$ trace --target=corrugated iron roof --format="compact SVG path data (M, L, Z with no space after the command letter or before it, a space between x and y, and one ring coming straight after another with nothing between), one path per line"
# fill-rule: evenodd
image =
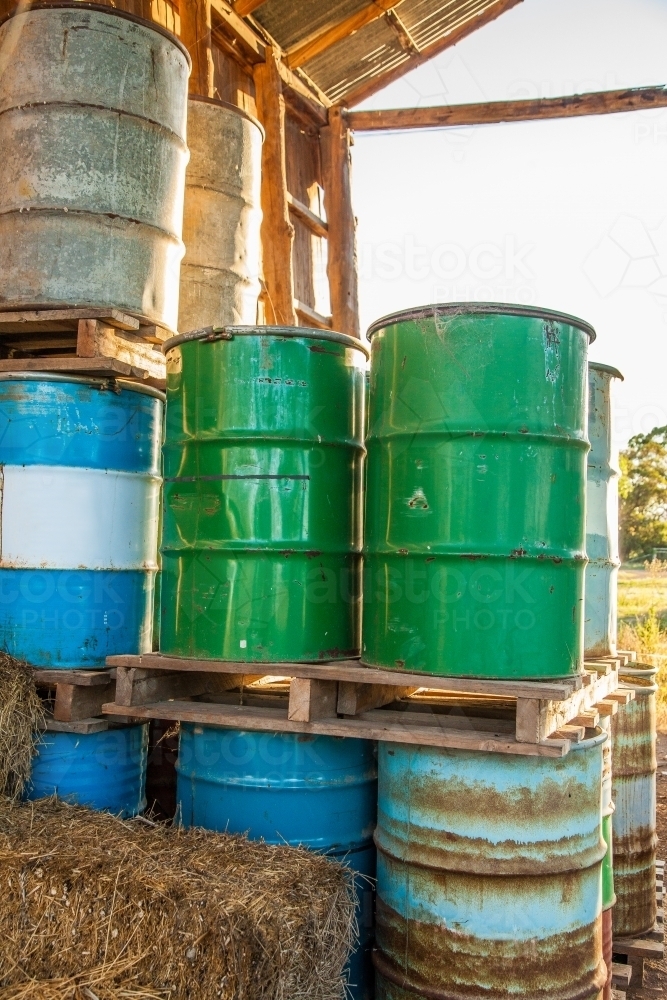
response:
M390 14L381 12L382 2L378 0L378 16L368 24L329 46L303 64L302 69L333 102L345 102L348 97L376 84L381 87L383 78L409 71L422 53L428 55L428 49L442 47L449 35L457 35L468 26L473 31L477 20L484 24L496 7L499 14L513 2L503 3L499 0L401 0ZM252 15L283 49L288 51L348 18L369 8L369 0L337 0L324 4L319 0L265 0Z

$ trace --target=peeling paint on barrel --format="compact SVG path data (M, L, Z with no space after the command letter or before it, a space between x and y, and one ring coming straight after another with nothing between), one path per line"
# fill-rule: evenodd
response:
M114 307L175 330L177 321L183 199L188 152L185 141L189 55L177 38L157 25L121 11L73 2L20 9L0 25L0 48L14 30L20 33L20 42L3 68L0 102L0 145L3 150L3 184L0 190L0 302L5 309L66 306Z
M423 997L448 1000L543 997L548 1000L594 1000L605 984L606 968L602 958L602 899L601 864L606 852L600 822L603 732L599 731L559 759L488 754L381 743L379 747L379 799L376 844L378 848L376 991L377 1000L412 1000Z
M585 539L587 348L595 333L583 320L538 309L495 303L448 303L392 315L374 323L369 332L372 349L364 565L364 615L362 660L372 666L440 675L529 679L563 677L579 672L582 666Z
M584 639L585 655L589 657L615 655L617 626L617 577L620 564L618 538L618 482L620 473L618 451L614 436L612 396L614 381L624 377L616 369L606 365L589 363L588 370L589 393L588 432L591 448L588 457L586 507L586 548L589 562L586 568L585 583L585 612Z
M656 821L656 668L633 667L621 668L620 680L634 689L635 699L619 709L612 721L613 755L613 793L615 808L613 819L615 888L617 899L613 917L615 936L635 935L649 931L655 923L657 908L655 890L655 867L657 842Z

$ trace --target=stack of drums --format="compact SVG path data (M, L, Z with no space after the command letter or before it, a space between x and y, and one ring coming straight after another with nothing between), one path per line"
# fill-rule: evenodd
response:
M131 651L139 653L150 649L160 486L160 440L164 396L156 390L130 383L45 375L0 375L0 418L3 427L0 454L3 471L3 500L1 514L0 621L6 652L37 667L56 669L104 669L106 656ZM81 801L133 802L125 811L137 811L143 799L146 729L144 725L75 737L67 733L45 734L33 767L33 795L57 792Z
M0 27L0 47L5 55L0 98L0 140L4 154L0 210L0 300L5 311L61 307L119 310L166 329L177 330L183 206L187 160L186 123L190 57L180 40L156 24L108 6L62 0L20 6ZM164 398L135 386L51 376L21 377L0 382L3 434L0 449L4 470L0 619L6 650L35 666L57 669L101 669L110 653L140 653L151 648L160 476L159 449ZM129 814L143 808L146 759L146 726L80 735L48 732L33 766L31 796L56 792L74 801Z
M160 652L200 658L219 658L248 664L248 673L280 672L280 663L354 657L360 647L361 555L365 347L345 335L301 328L229 327L218 333L187 334L167 342L168 401L166 430ZM272 733L261 735L202 726L181 727L177 795L182 823L234 830L275 843L301 844L344 860L360 877L373 877L375 861L372 840L376 803L376 767L372 742ZM348 970L356 999L370 997L368 930ZM358 879L359 918L362 926L369 922L369 883Z
M587 409L587 348L595 334L587 324L566 315L517 306L468 304L431 307L386 318L370 328L372 348L368 450L362 659L370 665L421 674L527 680L573 677L583 668ZM379 768L376 995L380 999L510 997L597 1000L608 979L603 953L603 861L608 875L611 853L603 836L602 791L604 731L592 731L561 760L380 744Z

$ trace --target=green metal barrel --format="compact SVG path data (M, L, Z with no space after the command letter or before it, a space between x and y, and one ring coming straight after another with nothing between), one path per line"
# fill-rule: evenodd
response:
M220 331L201 331L174 338L165 345L168 369L162 562L161 652L171 654L251 662L312 661L360 654L361 556L365 348L357 340L342 334L299 328L261 327L227 327Z
M576 674L582 666L587 435L587 347L596 334L586 323L562 314L525 307L494 304L450 304L405 312L376 322L369 333L372 343L366 510L363 661L381 667L451 676L554 678Z

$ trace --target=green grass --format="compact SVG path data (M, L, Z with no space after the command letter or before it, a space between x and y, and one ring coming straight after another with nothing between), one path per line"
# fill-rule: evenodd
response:
M625 568L619 572L618 601L618 614L619 618L618 645L620 649L635 650L639 660L658 667L658 724L661 729L667 730L667 563L654 563L643 569Z

